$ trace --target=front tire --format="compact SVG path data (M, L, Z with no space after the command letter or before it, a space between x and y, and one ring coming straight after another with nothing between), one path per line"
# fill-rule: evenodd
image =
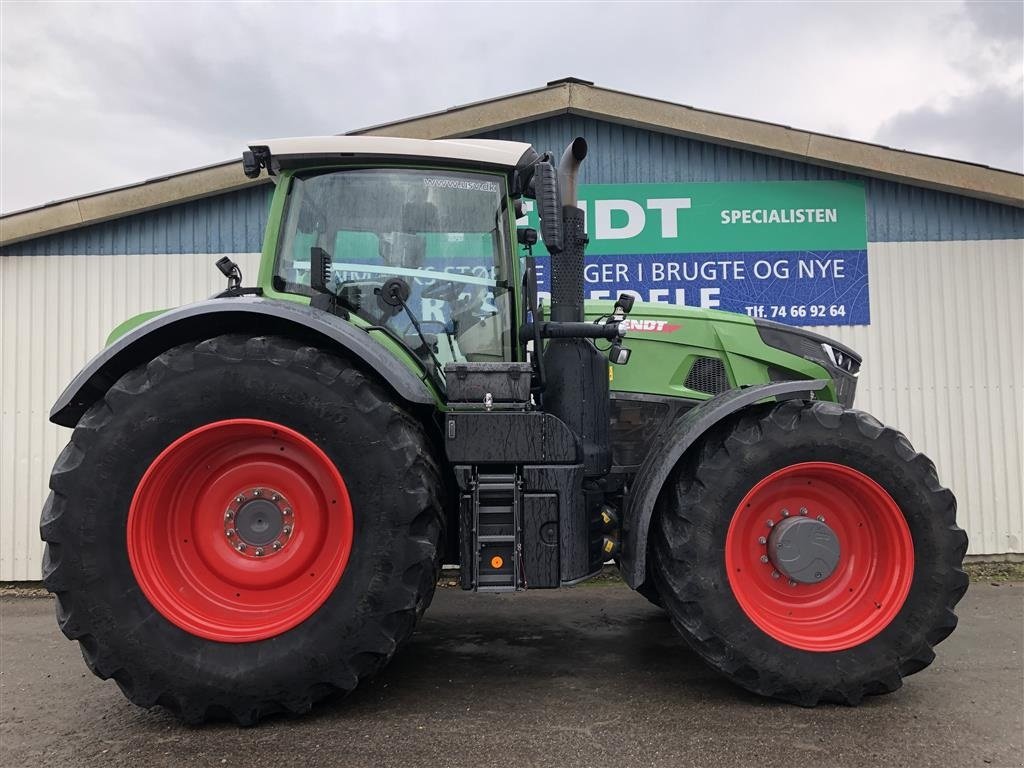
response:
M408 637L432 596L439 568L442 482L426 434L378 382L336 355L281 337L224 336L172 349L121 378L82 418L55 466L40 529L45 542L44 585L57 596L57 618L66 636L79 641L87 666L102 679L113 677L130 700L142 706L163 705L188 722L226 717L247 725L273 712L302 713L327 695L347 692L383 666Z
M933 463L915 450L901 433L883 426L869 415L833 404L791 402L757 408L716 428L675 470L659 498L652 534L652 571L659 594L680 633L705 661L740 685L756 693L810 707L822 701L858 704L865 695L890 692L900 687L903 677L925 668L934 658L933 648L957 626L953 609L969 584L961 566L968 540L955 523L955 497L938 482ZM807 570L789 575L780 551L790 544L772 536L773 529L789 518L790 539L798 515L814 534L803 546Z

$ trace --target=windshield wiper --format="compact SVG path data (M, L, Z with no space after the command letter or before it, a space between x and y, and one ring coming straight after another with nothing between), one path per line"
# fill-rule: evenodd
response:
M400 307L404 310L419 338L434 364L435 373L440 383L444 384L443 368L440 361L422 330L421 323L407 303L410 292L409 285L399 277L391 277L379 288L375 289L375 293L383 303L396 309Z

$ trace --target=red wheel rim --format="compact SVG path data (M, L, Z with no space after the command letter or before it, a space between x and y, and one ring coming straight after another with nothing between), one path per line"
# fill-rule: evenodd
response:
M827 462L806 462L778 469L757 483L741 501L733 517L726 537L725 556L729 585L743 611L761 630L785 645L808 651L827 652L849 649L870 640L892 622L901 609L909 591L914 571L914 552L910 530L899 507L883 487L864 474L844 465ZM835 534L839 544L839 562L834 571L820 582L794 584L765 559L768 553L764 540L773 527L785 519L784 511L790 515L807 514L822 518Z
M130 506L127 528L128 557L137 582L152 605L169 621L193 635L222 642L248 642L271 638L294 627L312 615L335 589L348 561L353 539L352 508L343 478L324 452L306 437L282 425L254 419L232 419L207 424L181 436L156 457L142 477Z

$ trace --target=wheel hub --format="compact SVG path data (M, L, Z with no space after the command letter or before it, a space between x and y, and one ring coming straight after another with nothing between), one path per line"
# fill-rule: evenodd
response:
M228 506L224 516L225 537L231 547L239 554L249 557L267 557L282 551L291 538L294 529L293 510L281 492L268 488L260 487L247 489L235 496Z
M817 461L791 464L772 471L757 482L739 502L726 534L725 563L731 590L746 616L761 630L781 643L803 650L819 652L846 650L873 638L894 620L906 599L915 570L913 540L901 508L878 482L856 469L836 462Z
M836 570L840 557L839 541L834 531L822 520L807 517L788 517L773 527L767 541L768 557L776 569L791 580L803 584L816 584L826 579Z
M135 579L147 599L164 618L192 635L220 642L244 643L269 639L293 629L316 612L337 588L350 554L354 537L352 509L345 482L331 458L306 436L284 425L258 419L230 419L205 424L179 437L155 457L140 480L128 514L127 534L128 556Z

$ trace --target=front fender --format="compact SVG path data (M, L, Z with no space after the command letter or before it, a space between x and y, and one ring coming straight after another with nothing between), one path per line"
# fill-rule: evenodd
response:
M94 357L66 388L50 411L50 422L73 428L88 408L101 397L124 374L176 345L227 333L280 334L289 335L331 348L339 348L376 373L404 401L414 404L434 404L436 400L425 381L368 333L337 316L301 304L251 297L237 297L206 300L165 312L145 322L119 338Z
M699 404L687 412L671 426L663 442L665 450L652 450L630 485L631 490L624 511L624 525L625 533L620 565L623 576L628 585L635 589L645 582L647 569L646 561L649 529L657 499L667 478L689 448L716 423L744 408L769 398L786 399L786 396L805 396L810 392L822 390L829 384L828 380L805 380L772 383L731 390Z

